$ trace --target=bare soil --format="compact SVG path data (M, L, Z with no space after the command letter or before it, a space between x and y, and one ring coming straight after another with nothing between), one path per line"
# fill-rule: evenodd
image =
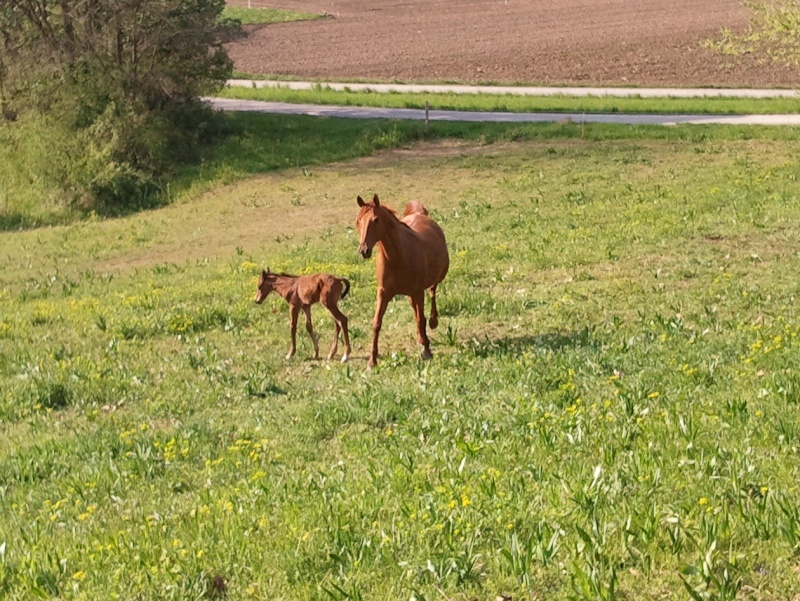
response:
M723 27L739 32L746 27L749 12L736 0L279 0L281 8L330 14L328 19L250 27L247 37L227 47L238 71L254 74L333 80L364 79L415 82L447 81L467 83L506 83L590 85L796 87L800 79L799 70L759 63L754 57L727 58L703 47L703 41L718 38ZM246 4L246 0L230 0L230 4Z

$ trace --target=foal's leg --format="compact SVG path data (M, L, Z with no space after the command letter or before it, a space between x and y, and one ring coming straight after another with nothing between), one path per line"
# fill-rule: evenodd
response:
M436 291L437 285L433 285L429 290L431 301L431 311L429 321L429 325L431 329L436 329L438 325L438 312L436 302Z
M301 306L298 305L290 304L290 321L291 343L290 349L285 359L291 359L294 355L296 351L296 335L297 323Z
M348 323L348 318L336 307L339 317L339 324L343 332L344 339L345 345L345 352L342 357L342 362L347 362L351 353L351 346L349 338Z
M338 348L338 343L340 332L344 331L345 346L346 344L345 352L342 357L342 362L347 362L351 350L350 346L348 330L348 319L339 309L336 301L331 302L326 300L325 305L330 312L334 320L335 326L335 335L333 343L328 356L328 360L331 360L335 355Z
M430 350L430 342L426 332L426 321L424 313L424 290L410 295L410 302L415 314L415 318L418 332L418 342L423 348L421 358L427 360L432 358L432 354Z
M371 351L367 367L372 368L377 364L378 350L378 339L382 324L382 320L386 310L388 303L391 297L380 287L377 294L376 309L373 321L373 338Z
M318 339L313 330L313 327L311 319L310 305L303 305L302 308L305 314L306 322L306 328L310 336L313 343L314 349L314 359L319 359L319 346Z

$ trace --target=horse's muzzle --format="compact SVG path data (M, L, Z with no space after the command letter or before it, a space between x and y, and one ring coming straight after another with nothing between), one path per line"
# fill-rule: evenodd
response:
M359 249L360 255L361 253L362 258L367 259L371 257L372 253L372 249L370 248Z

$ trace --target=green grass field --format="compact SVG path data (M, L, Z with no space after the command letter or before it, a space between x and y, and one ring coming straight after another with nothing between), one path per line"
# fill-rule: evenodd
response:
M760 99L723 97L689 98L667 97L661 98L597 96L576 97L572 96L525 96L509 94L403 93L398 92L384 93L350 90L338 91L322 84L311 90L292 90L285 87L266 87L262 88L231 86L221 91L218 95L223 97L281 102L347 106L360 106L422 109L428 103L432 110L448 110L518 112L652 113L725 114L790 114L800 112L800 100L789 98L774 98Z
M265 24L313 20L326 16L321 14L309 13L270 8L248 8L244 7L226 6L221 17L239 20L243 25L254 24Z
M272 137L241 137L185 180L171 205L138 214L0 234L0 599L400 599L434 600L555 599L795 599L800 593L800 354L798 136L789 128L617 128L558 124L526 127L444 126L419 143L419 126L246 116ZM440 326L432 335L434 360L418 360L411 309L404 299L394 300L385 319L378 368L365 370L375 292L374 265L356 255L355 196L376 194L396 208L413 198L423 201L448 235L452 269L439 291ZM296 359L288 362L288 308L279 297L254 305L255 276L264 267L298 273L328 271L350 278L354 288L340 306L350 319L354 353L349 364L310 360L311 344L301 327ZM334 324L318 306L312 312L323 349L330 343ZM309 146L281 154L295 135Z

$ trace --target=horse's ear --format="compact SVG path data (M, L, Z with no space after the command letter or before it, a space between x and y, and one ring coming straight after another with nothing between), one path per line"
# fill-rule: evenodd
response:
M373 199L373 203L375 207L379 207L380 206L380 202L377 194L374 194Z
M262 269L262 276L267 276L269 273L269 268L265 268L267 269Z
M359 195L357 198L357 202L359 207L363 207L365 204L365 203L362 197Z

